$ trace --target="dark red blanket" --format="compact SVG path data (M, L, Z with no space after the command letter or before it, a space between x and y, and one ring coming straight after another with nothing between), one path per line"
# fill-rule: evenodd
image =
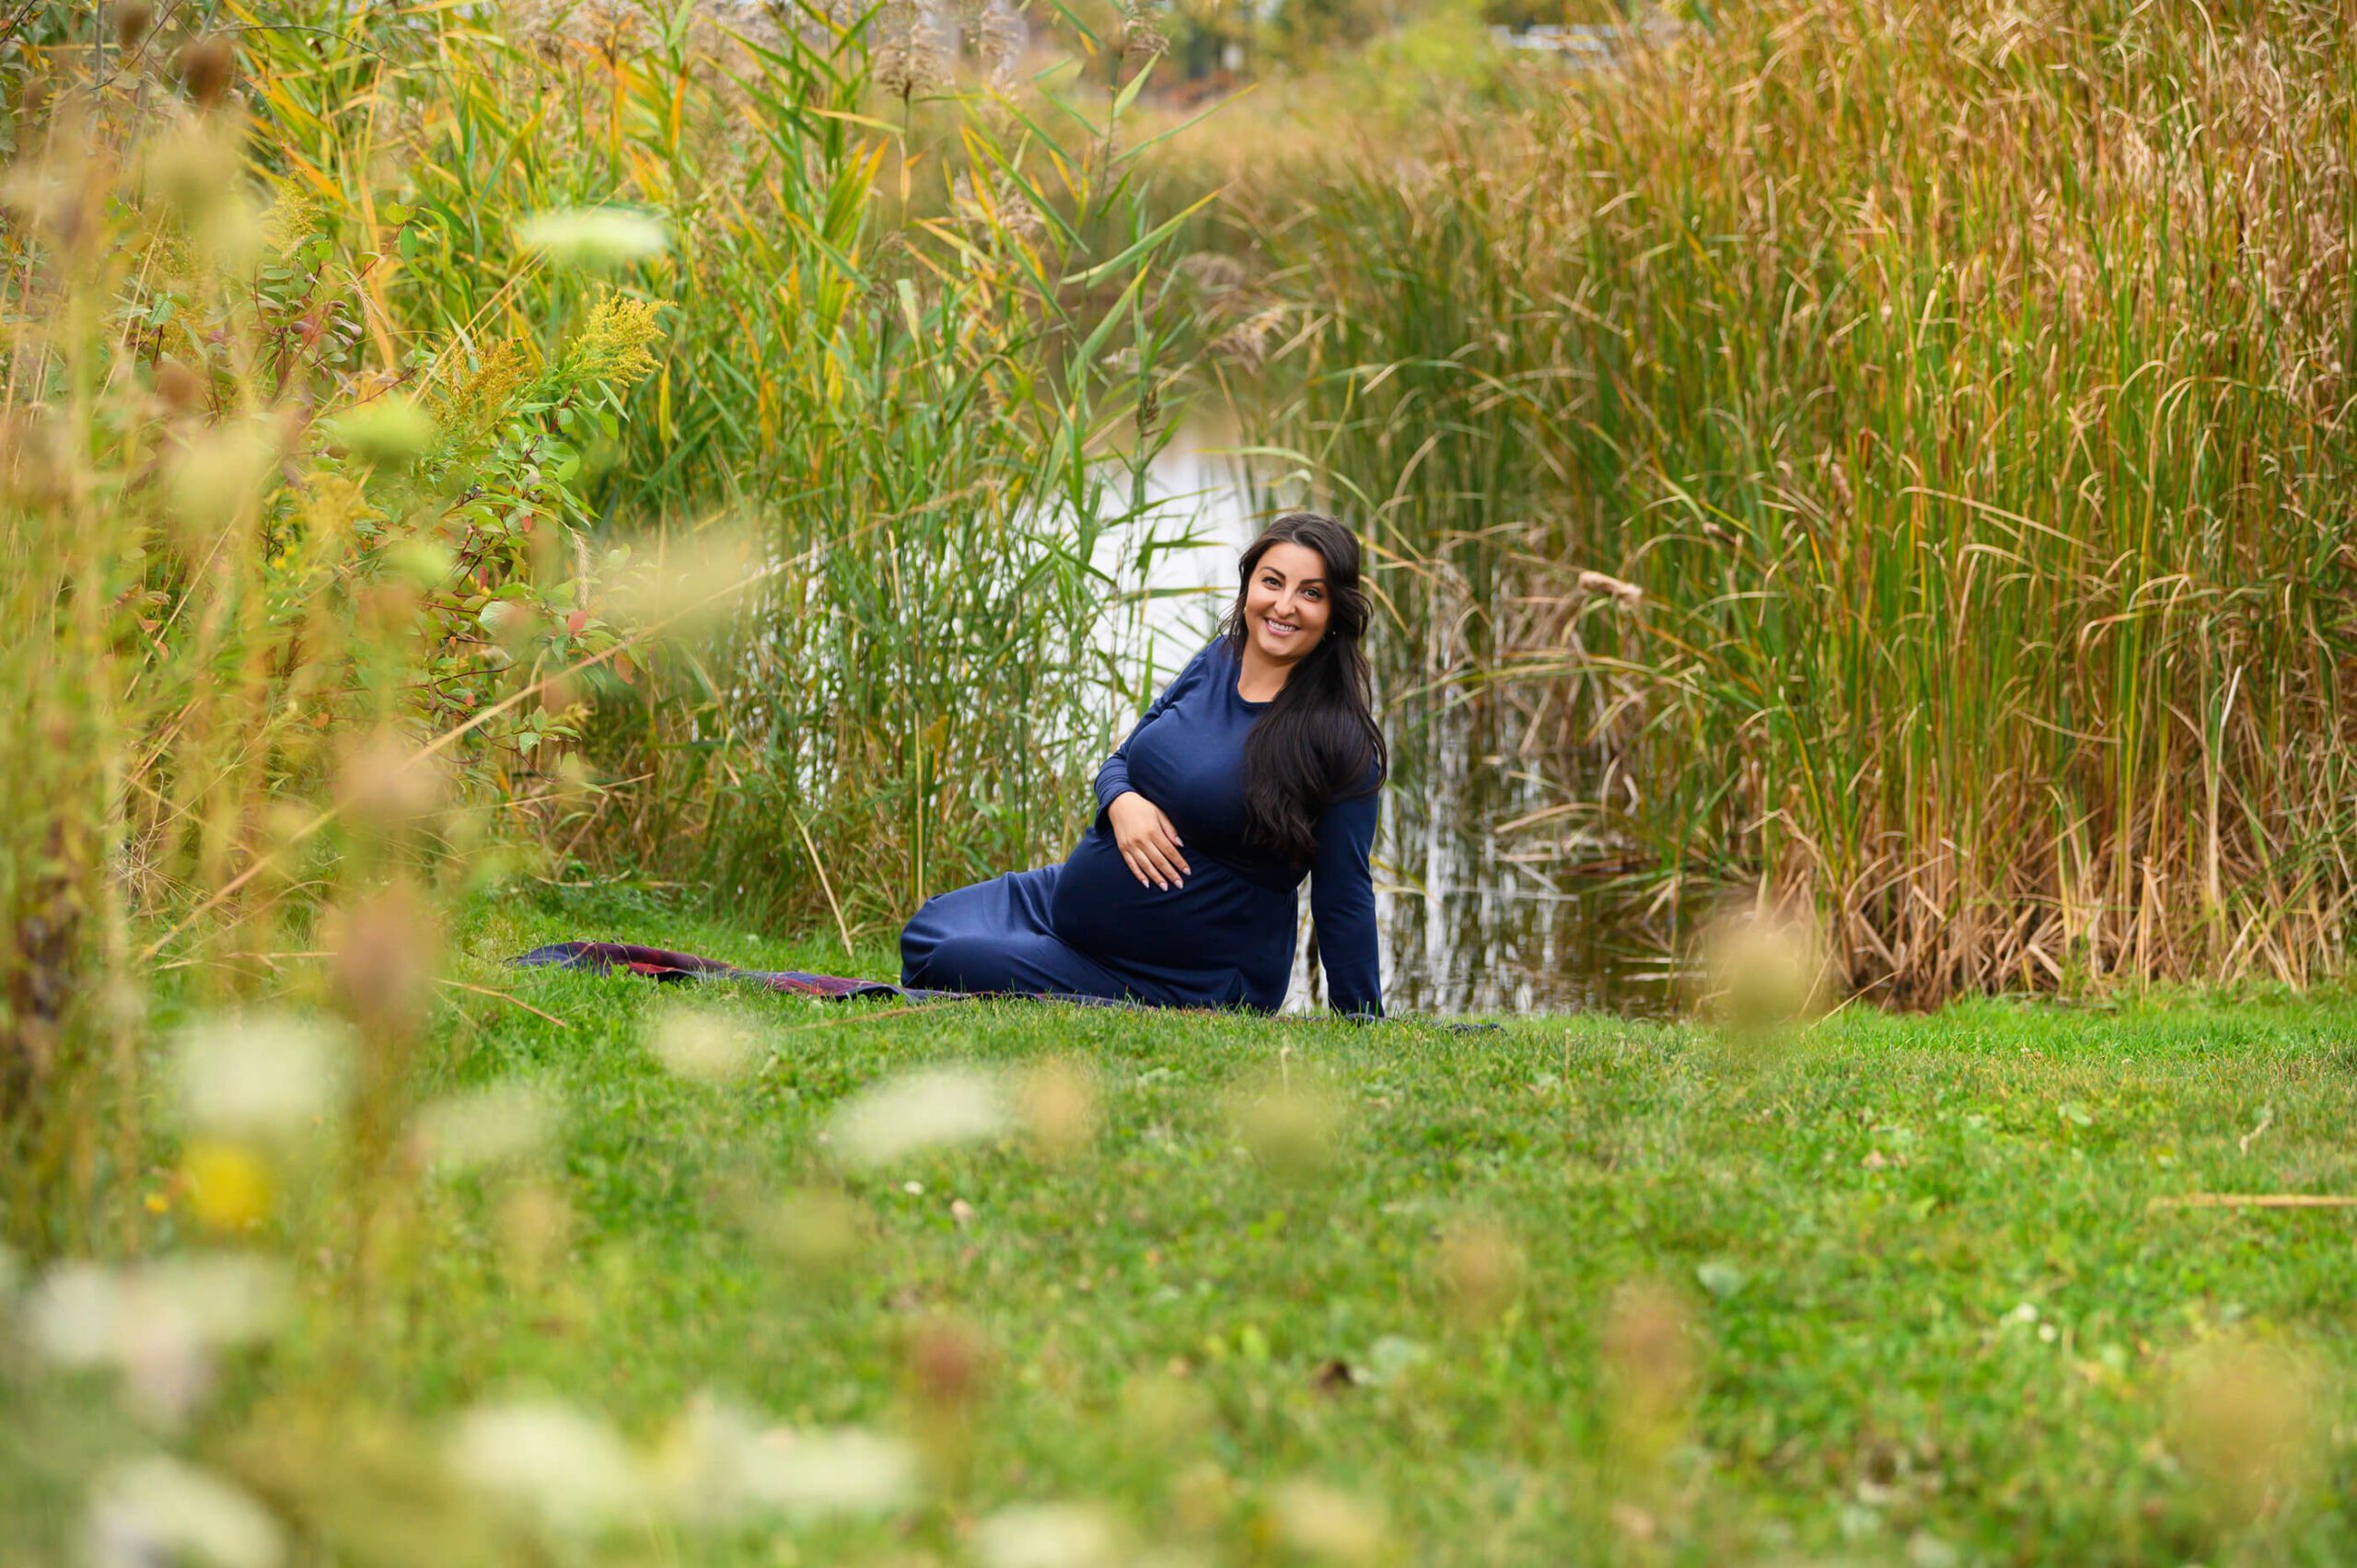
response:
M983 993L907 987L884 981L791 970L767 971L747 970L689 953L623 943L576 941L544 946L509 960L514 966L552 967L597 973L625 972L672 983L691 979L718 979L749 981L783 993L837 999L859 996L888 996L919 1001L968 999ZM1046 996L1042 998L1115 1005L1127 1005L1090 996Z

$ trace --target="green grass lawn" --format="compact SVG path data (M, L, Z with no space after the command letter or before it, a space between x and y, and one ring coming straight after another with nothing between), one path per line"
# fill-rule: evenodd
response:
M1097 1504L1126 1542L1117 1561L2040 1562L2357 1561L2357 1448L2351 1442L2357 1212L2147 1209L2151 1200L2197 1192L2357 1192L2357 1005L2289 999L2085 1011L1980 1003L1922 1018L1846 1013L1775 1051L1727 1050L1699 1030L1587 1017L1509 1019L1501 1033L994 1003L910 1009L700 987L696 999L756 1034L758 1057L734 1082L689 1081L655 1060L643 1030L679 993L637 980L495 970L496 958L563 936L644 940L769 967L846 968L840 946L754 938L615 897L482 906L456 940L484 963L459 972L556 1018L457 990L451 1089L523 1083L542 1091L562 1120L537 1174L470 1174L424 1187L395 1299L377 1305L359 1356L335 1334L296 1334L239 1398L263 1419L318 1392L432 1429L480 1400L552 1393L599 1413L652 1451L704 1391L793 1426L853 1423L916 1439L927 1467L917 1502L870 1517L702 1534L644 1522L565 1552L633 1562L1062 1562L993 1535L988 1521L1016 1504ZM1026 1130L843 1173L827 1118L863 1085L946 1061L1020 1073L1062 1059L1063 1149ZM2257 1524L2227 1528L2237 1493L2203 1476L2252 1455L2271 1500ZM2194 1368L2253 1344L2287 1352L2284 1388ZM1074 1137L1073 1085L1092 1086L1096 1130ZM331 1475L352 1457L326 1439L301 1458Z

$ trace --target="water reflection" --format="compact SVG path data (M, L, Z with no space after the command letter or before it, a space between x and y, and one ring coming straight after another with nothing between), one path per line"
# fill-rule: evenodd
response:
M1596 874L1608 848L1581 836L1559 792L1515 768L1493 712L1443 691L1383 703L1394 762L1374 857L1386 1004L1394 1014L1597 1010L1634 1016L1666 1016L1677 1007L1677 909ZM1148 590L1114 632L1122 665L1149 691L1163 684L1207 639L1236 589L1235 559L1274 510L1253 504L1251 478L1289 504L1298 504L1298 488L1248 474L1224 449L1234 438L1200 425L1176 435L1148 476L1148 494L1160 506L1156 535L1188 534L1200 542L1137 561L1109 558L1098 563ZM1312 933L1304 920L1286 1011L1309 1013L1324 1006Z

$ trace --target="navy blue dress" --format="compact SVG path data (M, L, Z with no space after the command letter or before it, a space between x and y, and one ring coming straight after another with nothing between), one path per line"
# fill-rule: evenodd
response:
M1244 839L1243 747L1251 726L1271 705L1239 697L1237 657L1222 638L1200 652L1160 694L1097 774L1096 821L1063 864L1010 874L928 899L900 934L904 985L993 993L1045 993L1192 1007L1240 1005L1274 1012L1283 1002L1294 954L1301 872ZM1309 897L1330 1005L1339 1012L1380 1016L1382 1004L1369 856L1376 822L1379 776L1371 772L1364 792L1330 804L1319 821ZM1120 854L1106 812L1112 800L1132 789L1161 809L1176 829L1190 874L1167 890L1139 882Z

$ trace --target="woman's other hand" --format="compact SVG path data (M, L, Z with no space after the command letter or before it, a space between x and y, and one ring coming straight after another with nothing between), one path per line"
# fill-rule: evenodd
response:
M1180 883L1190 868L1179 851L1180 840L1165 812L1133 790L1119 795L1107 807L1108 819L1122 857L1143 885L1151 885L1167 889L1175 882Z

